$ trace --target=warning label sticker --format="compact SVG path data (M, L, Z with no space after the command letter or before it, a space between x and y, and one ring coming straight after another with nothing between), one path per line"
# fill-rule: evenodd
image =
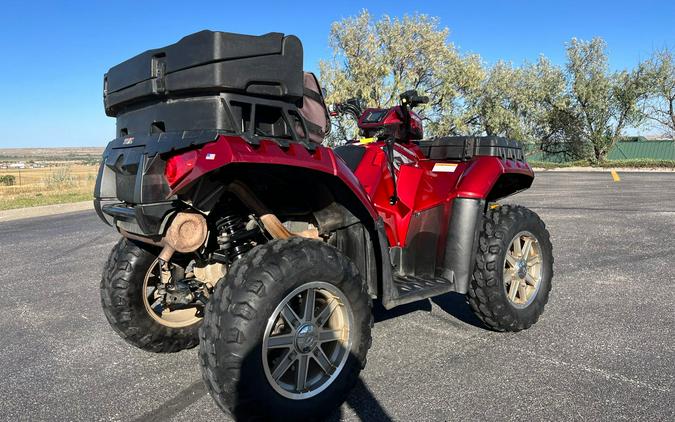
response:
M447 163L436 163L431 171L436 172L454 172L459 164Z

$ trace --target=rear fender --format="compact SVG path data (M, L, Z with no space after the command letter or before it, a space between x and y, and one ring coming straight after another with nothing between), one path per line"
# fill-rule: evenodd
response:
M291 143L284 149L274 141L262 140L259 145L252 145L238 137L223 136L213 143L197 149L197 158L193 170L171 192L191 203L193 207L210 216L209 220L213 222L224 211L226 191L238 196L235 187L250 191L260 203L252 208L264 209L277 215L284 221L309 221L316 224L321 234L329 237L329 243L339 249L354 262L367 285L369 294L374 297L379 295L385 265L390 265L387 249L381 248L380 233L378 229L382 222L358 180L341 159L329 148L318 146L312 151L299 144Z
M340 159L336 157L330 148L319 146L311 151L301 144L291 142L284 148L274 141L263 139L256 146L239 137L233 136L221 136L214 142L206 145L196 150L197 158L193 169L188 176L174 187L170 194L180 193L185 190L199 180L205 175L235 164L259 165L260 177L264 177L265 173L264 165L272 167L283 166L290 169L295 168L313 171L319 174L331 176L337 179L348 188L351 193L362 205L372 220L377 219L377 213L359 182L354 175Z

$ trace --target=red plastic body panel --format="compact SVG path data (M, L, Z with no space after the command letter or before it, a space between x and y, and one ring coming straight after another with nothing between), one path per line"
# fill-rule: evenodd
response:
M240 137L221 135L215 142L207 144L196 150L197 158L194 167L173 189L171 194L175 193L206 174L227 165L235 163L248 163L302 167L329 174L339 178L363 204L373 219L381 217L385 224L385 229L390 246L404 247L409 236L408 232L412 215L436 207L442 207L445 225L449 221L452 201L456 197L484 199L502 174L515 173L533 177L533 172L527 163L487 156L478 156L468 161L454 163L427 159L414 143L395 144L395 154L398 202L390 204L394 184L387 165L384 141L363 145L365 153L354 173L330 148L319 146L311 153L301 144L291 143L287 149L270 140L262 140L258 146L252 145ZM456 164L454 171L433 171L437 163ZM442 227L439 232L443 233L447 230Z
M449 222L452 200L457 197L483 199L487 197L495 183L503 173L516 173L533 177L534 173L527 163L501 159L497 157L477 157L465 162L450 162L426 159L415 144L395 144L395 159L398 164L396 169L398 202L394 205L389 204L393 191L393 183L387 164L383 141L365 145L366 151L355 173L380 216L384 219L386 232L391 246L405 247L411 218L414 214L436 207L442 207L445 222ZM456 164L454 171L448 172L434 171L434 167L437 163ZM441 233L446 232L445 228L440 228Z
M487 197L498 178L503 174L520 174L534 178L534 172L526 162L521 162L513 160L503 160L497 157L485 156L472 160L463 172L461 179L456 188L455 197L478 198L482 199Z
M373 219L377 218L377 213L370 200L356 177L341 159L337 158L332 149L318 145L314 152L310 153L303 145L296 143L290 143L289 147L282 149L275 141L261 139L259 146L255 146L247 142L242 137L220 135L216 141L205 145L197 150L197 160L192 170L172 190L172 195L206 174L227 165L237 163L243 163L277 165L301 167L329 174L339 178L354 194L364 205Z
M367 132L373 130L387 126L395 126L403 124L401 106L396 106L388 109L369 108L364 111L357 123L359 127ZM414 111L410 110L410 134L413 139L423 139L423 126L422 119ZM370 119L371 113L383 113L383 117L376 121L365 121Z

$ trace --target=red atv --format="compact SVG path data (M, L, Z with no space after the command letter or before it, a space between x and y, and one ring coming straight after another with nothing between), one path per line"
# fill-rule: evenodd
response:
M297 37L274 33L256 37L203 30L162 49L150 50L111 68L105 77L104 98L107 115L117 117L117 136L105 150L96 185L94 205L100 218L117 229L123 236L110 254L101 283L102 307L113 329L132 345L152 352L173 352L199 345L204 382L220 407L238 417L303 418L325 414L342 403L364 366L371 342L372 300L379 300L386 309L449 292L465 293L472 308L486 325L498 331L520 331L537 322L551 290L553 256L548 231L535 213L523 207L497 204L497 200L530 187L534 176L517 142L495 137L446 137L423 140L422 121L412 109L427 100L412 91L402 94L399 107L360 111L357 102L339 105L336 111L355 113L364 138L332 150L320 144L330 123L316 77L302 72L302 47Z

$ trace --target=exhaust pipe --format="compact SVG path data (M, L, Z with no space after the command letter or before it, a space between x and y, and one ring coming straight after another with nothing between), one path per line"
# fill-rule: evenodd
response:
M227 190L236 196L250 209L260 216L260 220L267 231L275 239L287 239L293 237L302 237L315 239L319 239L319 235L318 230L314 229L305 230L297 233L289 231L281 222L276 215L271 212L250 188L245 184L239 181L234 181L227 186Z
M313 239L320 239L318 230L314 228L297 232L290 232L281 222L275 214L265 214L260 217L262 224L271 236L276 239L287 239L293 237L301 237Z
M208 230L205 218L200 214L193 213L179 212L174 218L167 231L165 236L160 240L154 240L148 237L134 234L120 228L120 232L124 237L150 244L156 246L163 248L159 255L159 259L168 262L175 252L186 253L195 251L205 242Z
M179 212L174 218L166 233L162 241L164 247L160 253L159 260L169 261L174 252L186 253L196 251L205 241L207 236L208 230L205 218L200 214L193 213Z
M208 232L206 220L203 215L196 213L178 212L167 230L165 235L160 241L131 233L121 228L120 233L127 238L147 243L162 248L158 257L162 270L162 277L164 281L165 268L168 273L168 263L175 252L184 253L194 252L205 242ZM320 239L318 230L314 228L295 233L288 230L274 214L270 212L254 193L244 184L240 182L231 182L227 188L260 217L260 221L271 236L276 239L287 239L293 237L302 237L316 239Z
M175 216L164 237L159 242L143 236L136 235L120 228L120 233L127 238L140 241L157 246L161 246L162 249L158 257L161 271L162 282L167 284L170 280L170 269L168 263L175 252L186 253L196 251L205 241L207 236L208 230L205 218L201 214L180 212Z

